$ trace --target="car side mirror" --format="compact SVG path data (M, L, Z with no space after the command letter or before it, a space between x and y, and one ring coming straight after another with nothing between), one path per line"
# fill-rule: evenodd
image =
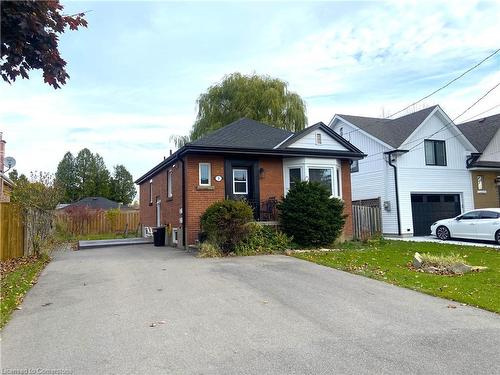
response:
M461 220L461 216L455 218L456 221L460 221Z

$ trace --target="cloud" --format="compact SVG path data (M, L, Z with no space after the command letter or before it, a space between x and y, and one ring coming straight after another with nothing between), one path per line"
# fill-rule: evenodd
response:
M63 55L68 61L71 79L65 88L55 91L43 84L39 72L32 73L29 81L21 80L0 90L0 124L7 142L7 154L17 157L19 169L25 173L35 169L53 171L66 151L77 152L85 146L101 154L110 167L115 164L125 164L136 177L161 161L173 146L168 140L171 134L186 134L195 118L195 102L198 95L226 74L236 72L266 74L284 79L306 100L309 122L328 121L336 113L378 116L399 110L460 74L498 47L498 2L466 2L322 3L248 3L242 4L128 3L121 4L102 2L93 4L89 29L65 34L61 40ZM425 101L428 105L441 104L452 119L500 79L499 72L500 56L491 60L442 92ZM478 113L500 103L497 89L463 118ZM68 3L68 9L79 4Z

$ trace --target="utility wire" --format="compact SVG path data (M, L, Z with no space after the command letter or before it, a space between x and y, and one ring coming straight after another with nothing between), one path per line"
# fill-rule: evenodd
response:
M472 67L467 70L444 85L422 98L400 110L388 116L375 120L372 124L368 125L368 126L377 124L386 120L390 121L390 118L404 111L417 104L430 97L449 86L453 83L460 79L467 74L481 65L495 55L500 52L500 48L499 48L479 62ZM358 128L343 134L343 137L361 130L363 130Z
M500 85L500 82L499 82L491 88L464 111L442 127L438 130L432 134L417 138L410 143L412 143L421 140L419 143L409 149L407 153L414 151L414 150L428 138L433 136L438 133L442 131L451 124L453 124L455 120L462 116L470 110L475 106ZM375 156L380 155L385 153L387 151L380 151L382 152L375 153L370 155L364 159L362 164L366 164L380 159L370 160L366 160ZM451 139L464 134L460 132L458 134L447 139Z
M453 79L447 83L443 86L435 90L429 94L400 110L384 118L388 119L404 111L430 97L449 86L450 85L481 65L482 64L495 55L499 52L500 52L500 49L498 49L488 56L472 67L467 70L457 77Z

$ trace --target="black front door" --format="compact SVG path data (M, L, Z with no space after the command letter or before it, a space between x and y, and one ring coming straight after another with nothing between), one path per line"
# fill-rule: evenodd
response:
M246 200L253 207L255 219L259 217L259 176L258 161L251 159L226 159L225 164L225 182L226 198L238 200Z
M424 236L430 234L430 227L435 221L443 219L455 217L461 213L460 196L459 194L411 194L412 210L414 236Z

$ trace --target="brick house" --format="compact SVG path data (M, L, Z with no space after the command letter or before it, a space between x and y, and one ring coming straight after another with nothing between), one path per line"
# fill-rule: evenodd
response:
M478 209L483 208L500 208L500 113L487 117L456 125L469 140L474 145L478 152L470 155L467 160L467 168L469 169L472 182L472 188L474 204L474 208Z
M173 230L168 242L181 246L197 244L200 227L200 216L215 201L226 199L246 199L253 207L256 221L275 221L275 202L283 197L294 182L298 180L320 181L330 190L331 195L343 199L345 204L345 212L348 216L344 230L344 238L352 237L350 165L353 160L359 160L366 155L323 123L317 123L297 133L275 128L252 120L243 118L182 147L135 181L140 186L140 218L143 226L169 225Z

